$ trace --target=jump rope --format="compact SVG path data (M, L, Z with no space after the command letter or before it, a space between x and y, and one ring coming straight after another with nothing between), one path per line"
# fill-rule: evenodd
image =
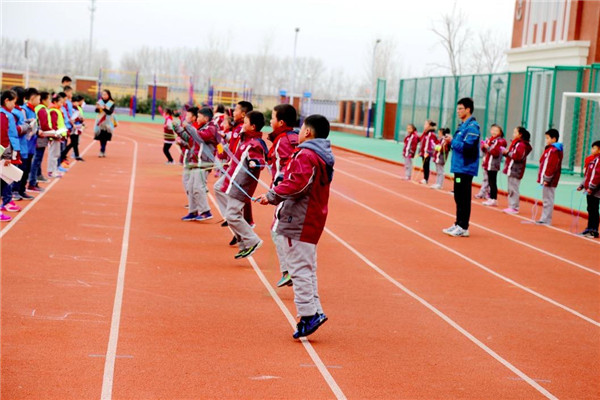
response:
M579 230L578 227L582 204L584 199L586 195L585 191L583 191L578 206L577 211L575 214L574 203L574 195L577 191L577 189L573 189L570 197L571 213L572 217L570 229L571 233L578 233Z

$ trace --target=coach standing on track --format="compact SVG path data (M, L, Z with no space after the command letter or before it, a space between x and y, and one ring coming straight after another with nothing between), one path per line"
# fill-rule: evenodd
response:
M472 183L473 177L478 174L479 156L480 128L478 123L472 115L474 108L473 100L470 98L461 98L457 104L457 114L462 122L458 127L451 144L452 153L451 168L451 173L454 173L454 198L456 205L456 220L453 226L442 231L450 236L459 237L468 237L469 233L468 229L471 211Z

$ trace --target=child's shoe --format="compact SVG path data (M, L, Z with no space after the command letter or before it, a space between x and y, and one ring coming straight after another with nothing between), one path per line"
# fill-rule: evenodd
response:
M48 182L48 179L42 175L38 175L37 178L36 178L38 182Z
M222 222L220 226L222 227L226 227L228 226L228 222L225 220L226 221Z
M25 192L21 193L19 193L19 197L20 196L22 200L27 200L29 201L34 199L35 197L30 195Z
M480 192L481 193L476 194L474 197L477 199L482 199L486 198L486 195L485 194Z
M256 250L262 246L263 242L261 239L259 242L252 246L244 250L242 250L239 254L238 252L239 257L236 258L245 258L251 256ZM241 256L240 254L241 252Z
M17 212L21 211L21 208L14 203L14 201L10 201L10 202L3 206L0 210L2 211L13 212Z
M230 242L229 243L230 246L235 246L238 242L238 240L236 236L234 235Z
M63 172L63 173L69 171L65 168L61 166L63 165L59 166L58 169L57 167L58 171Z
M42 192L45 190L39 186L40 185L36 185L38 184L34 185L36 186L30 185L27 186L27 190L33 192Z
M283 273L281 279L277 282L276 286L278 287L287 286L292 286L293 284L291 279L291 275L287 271Z
M12 192L12 200L14 201L18 201L22 200L22 198L20 194L21 193L16 192Z
M536 219L535 224L540 225L550 225L550 222L541 220L537 220Z
M190 213L180 219L183 221L195 221L198 216L197 212L192 212L194 213Z
M424 179L423 179L418 183L423 184L427 184L427 181Z
M509 214L518 214L519 211L517 209L509 208L511 207L504 209L503 212Z
M441 186L437 184L434 184L429 187L432 189L441 189Z
M201 214L196 217L196 221L203 221L208 220L213 218L212 212L208 211Z
M599 238L600 235L598 231L590 229L585 229L584 231L580 233L581 236L589 238Z
M325 314L316 313L315 315L301 318L297 325L297 331L293 333L293 338L298 339L298 338L307 336L313 333L328 319Z
M12 217L9 216L0 212L0 222L7 222L12 220Z
M495 199L489 199L481 203L485 206L497 206L497 200Z
M77 157L75 158L78 162L79 161L85 162L85 160L81 157Z

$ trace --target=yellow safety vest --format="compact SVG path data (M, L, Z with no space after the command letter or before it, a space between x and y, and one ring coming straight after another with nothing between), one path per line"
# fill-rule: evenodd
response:
M55 130L66 129L65 121L64 120L64 116L61 110L59 109L53 108L49 108L48 111L49 124L51 128ZM52 127L52 119L50 113L53 113L52 112L56 113L58 118L57 119L57 127ZM66 136L66 132L61 135Z

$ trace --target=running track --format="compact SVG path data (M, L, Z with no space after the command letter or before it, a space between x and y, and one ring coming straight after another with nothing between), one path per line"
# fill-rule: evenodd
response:
M473 204L471 239L448 238L440 231L453 223L453 202L450 194L399 180L400 167L338 150L327 228L318 247L320 293L329 321L307 341L292 340L294 308L291 288L272 289L280 274L269 231L273 207L254 205L256 230L266 243L251 259L233 260L235 250L227 245L232 234L218 225L219 217L205 223L182 223L185 200L181 184L181 167L163 165L161 129L156 125L122 123L104 159L97 159L98 145L85 138L82 142L87 162L74 164L71 171L25 209L14 223L1 225L2 278L1 397L5 399L197 399L209 398L298 399L405 399L462 398L473 399L600 398L600 243L570 235L571 215L556 213L553 229L525 223L532 206L523 202L520 218Z

